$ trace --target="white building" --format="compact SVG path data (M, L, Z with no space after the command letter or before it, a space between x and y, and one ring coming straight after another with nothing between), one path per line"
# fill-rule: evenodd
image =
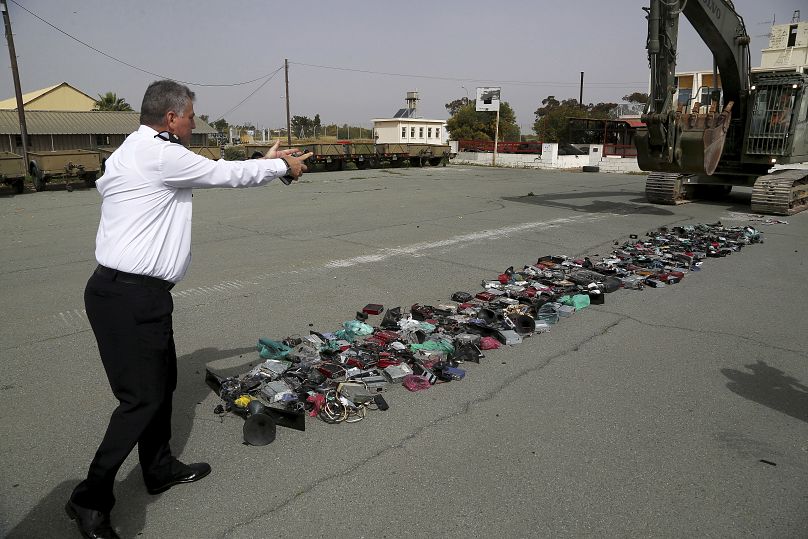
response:
M373 119L374 133L377 143L415 143L441 145L445 144L446 136L445 121L441 120L418 118L391 118L389 119Z
M762 50L761 67L752 71L765 70L796 70L802 72L808 72L808 21L799 22L799 11L795 11L791 23L772 26L769 36L769 46Z
M421 118L416 117L416 103L419 99L417 92L408 92L406 100L408 107L399 110L392 118L379 118L373 119L374 136L377 143L409 143L443 145L446 141L446 122L442 120Z

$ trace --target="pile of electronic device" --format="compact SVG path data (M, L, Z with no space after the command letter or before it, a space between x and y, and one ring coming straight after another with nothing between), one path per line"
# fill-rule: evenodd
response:
M480 363L486 351L505 345L517 345L529 336L546 332L555 324L587 306L604 304L607 295L620 289L641 290L647 287L659 288L680 282L690 272L699 270L706 258L723 257L761 240L760 232L751 227L727 227L719 223L660 229L615 245L611 255L590 257L544 256L518 270L511 266L494 279L482 281L479 293L455 292L449 301L435 305L414 304L406 312L399 307L387 309L378 304L368 304L334 333L311 331L309 335L288 337L278 341L262 338L257 343L262 362L240 376L224 377L207 370L207 380L222 400L215 413L233 412L244 417L244 440L251 445L265 445L275 439L276 425L304 430L306 414L333 423L362 421L370 410L387 410L384 391L394 385L403 385L413 391L464 379L468 363ZM376 317L377 325L369 323Z

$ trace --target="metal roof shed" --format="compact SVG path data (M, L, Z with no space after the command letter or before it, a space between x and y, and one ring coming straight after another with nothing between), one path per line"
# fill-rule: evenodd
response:
M28 145L32 151L66 150L73 149L93 149L120 145L127 136L139 128L139 113L130 111L26 111L26 124L30 140ZM21 152L20 130L16 110L0 110L0 151ZM217 132L209 124L197 119L191 145L205 146L209 135Z

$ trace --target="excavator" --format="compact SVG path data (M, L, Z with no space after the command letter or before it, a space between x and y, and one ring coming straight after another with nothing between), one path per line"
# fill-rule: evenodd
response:
M727 195L734 186L752 186L751 211L762 214L789 215L808 209L808 169L788 166L808 161L808 75L797 70L785 71L752 72L750 65L750 38L741 17L730 0L652 0L646 9L648 25L647 47L650 71L649 99L641 119L644 124L635 135L639 168L649 172L646 182L646 197L649 202L673 205L696 199L714 199ZM692 107L683 107L673 101L676 90L675 73L679 18L683 14L714 56L714 73L720 74L721 91L708 91L710 103L693 103Z

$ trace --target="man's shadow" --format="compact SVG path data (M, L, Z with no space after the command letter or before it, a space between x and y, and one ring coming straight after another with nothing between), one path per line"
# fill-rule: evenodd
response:
M181 455L189 438L198 404L212 392L204 381L207 364L220 360L240 357L250 354L250 358L245 357L239 363L246 364L256 360L255 347L221 350L214 348L204 348L178 358L178 379L173 401L171 449L174 455ZM8 534L8 538L28 539L38 537L79 537L75 522L70 521L63 509L74 487L84 478L68 479L60 483L35 506ZM114 527L123 531L124 536L135 536L145 527L147 506L159 497L147 495L140 468L137 464L125 477L117 477L115 488L116 506L112 512L111 519ZM86 455L86 462L88 466L93 456L92 453ZM103 433L99 433L97 442L100 443ZM129 456L136 459L136 455Z
M754 364L744 366L752 372L748 373L733 369L721 369L722 374L730 380L726 385L731 391L745 398L756 402L805 422L808 422L808 388L793 377L787 376L784 372L770 366L764 361L759 360Z

